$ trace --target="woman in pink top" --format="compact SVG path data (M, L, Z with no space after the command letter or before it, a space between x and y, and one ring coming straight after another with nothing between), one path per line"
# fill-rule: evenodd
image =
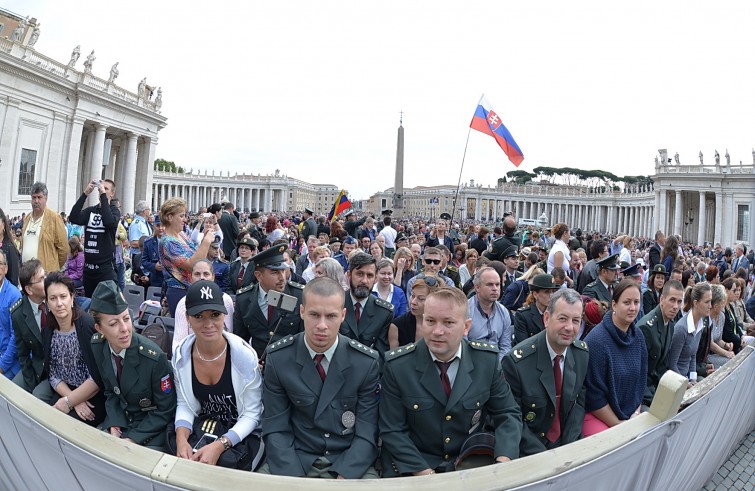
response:
M66 264L66 275L73 280L75 288L79 289L83 288L83 283L82 281L84 265L84 252L79 237L76 235L72 235L68 242L70 250Z

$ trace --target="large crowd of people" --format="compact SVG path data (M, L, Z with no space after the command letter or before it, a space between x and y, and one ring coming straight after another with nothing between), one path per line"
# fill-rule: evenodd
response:
M69 214L47 208L48 186L38 182L31 187L31 210L18 218L0 214L0 373L55 409L114 436L197 462L277 475L351 479L433 474L512 460L564 445L625 422L650 408L662 375L669 369L687 378L691 387L723 366L755 338L754 252L743 243L697 245L658 230L652 238L581 231L561 222L550 227L520 226L511 213L496 223L455 222L447 212L437 218L360 215L352 209L331 221L307 208L297 212L264 213L236 209L232 203L208 203L206 208L191 211L181 198L170 198L156 211L142 200L122 214L113 180L91 180ZM163 350L144 334L122 292L129 283L159 290L159 318L172 317L172 349ZM94 191L99 197L95 206L85 206Z

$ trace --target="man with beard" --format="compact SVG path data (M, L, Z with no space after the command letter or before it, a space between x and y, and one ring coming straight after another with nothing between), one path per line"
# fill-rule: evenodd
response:
M637 326L642 330L648 352L648 360L647 383L642 405L650 406L661 377L669 369L668 358L669 352L672 342L674 327L681 307L683 296L683 287L680 281L669 280L664 286L657 306L637 322Z
M586 390L584 383L588 365L589 355L586 343L577 339L582 317L582 302L578 293L570 289L562 289L552 295L544 315L545 330L517 345L505 356L502 363L504 375L521 410L522 424L522 435L519 448L521 457L530 455L571 443L580 438L585 411L584 404Z
M388 349L387 334L388 328L393 318L393 305L370 294L377 278L377 268L375 258L368 254L357 252L349 258L349 269L346 276L349 286L349 290L345 296L346 315L340 329L341 334L357 341L370 348L378 350L382 354Z
M303 286L286 280L286 271L289 267L284 260L283 253L289 248L284 243L272 247L252 257L251 260L255 266L254 275L258 282L237 291L236 308L234 312L234 333L250 343L257 353L263 354L268 344L276 341L285 336L296 334L301 331L301 319L298 308L301 304ZM268 305L268 293L272 290L295 297L297 302L293 312L289 312Z

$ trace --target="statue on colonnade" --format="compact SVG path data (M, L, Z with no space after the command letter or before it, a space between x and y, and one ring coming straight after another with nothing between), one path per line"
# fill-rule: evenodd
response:
M726 149L725 158L726 158L726 162L727 166L730 166L730 156L728 150L729 149Z
M119 76L119 72L118 67L119 62L116 62L111 68L109 77L108 82L108 84L112 84L117 77Z
M680 161L679 154L680 153L676 152L674 158L676 165L680 165Z
M718 151L716 149L715 152L714 157L716 165L720 165L720 156Z
M701 167L703 164L704 166L703 159L703 155L702 151L699 152L699 157Z
M85 73L92 73L93 62L96 60L95 51L96 50L92 50L92 51L85 61L84 64Z
M77 45L72 52L71 55L68 65L69 68L72 68L78 60L80 56L80 45Z
M39 38L40 34L40 24L37 24L34 29L30 38L28 45L28 47L32 47L35 45Z

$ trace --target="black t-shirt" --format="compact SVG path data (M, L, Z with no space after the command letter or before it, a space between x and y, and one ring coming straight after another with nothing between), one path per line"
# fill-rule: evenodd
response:
M228 428L232 427L236 422L238 418L238 410L231 375L231 352L229 348L227 355L223 372L217 384L213 385L205 385L198 381L194 368L194 362L192 357L192 389L197 400L199 400L201 408L200 415L203 417L209 417L224 422Z
M415 342L416 334L416 319L410 311L392 320L398 329L398 336L399 346L410 344Z

